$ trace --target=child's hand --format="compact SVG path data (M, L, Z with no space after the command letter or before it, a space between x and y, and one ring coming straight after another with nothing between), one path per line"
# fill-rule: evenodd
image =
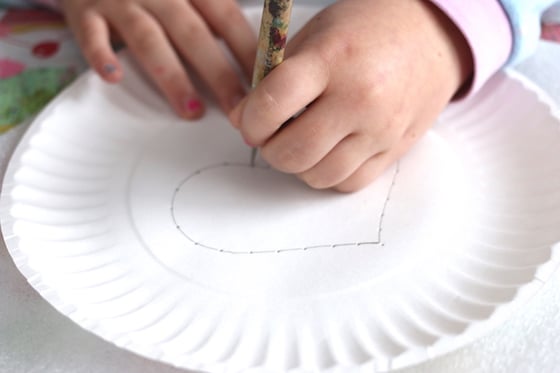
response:
M229 112L244 95L243 84L213 35L224 39L247 75L250 75L255 55L255 37L249 25L243 16L235 0L62 0L61 5L88 62L108 82L118 82L123 74L109 41L111 33L115 33L128 47L180 116L187 118L198 118L204 113L204 105L185 70L182 60L188 62L208 86L225 112Z
M285 61L269 74L229 115L233 125L239 129L248 144L260 146L262 156L274 167L284 172L296 174L313 188L333 188L342 191L353 191L364 187L408 150L427 130L451 98L472 74L472 59L467 43L449 19L427 0L341 0L313 18L289 44ZM282 124L306 106L306 111L279 131Z

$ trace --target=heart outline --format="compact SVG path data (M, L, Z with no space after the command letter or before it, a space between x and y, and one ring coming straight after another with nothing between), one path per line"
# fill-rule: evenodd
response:
M277 254L289 252L297 252L328 248L351 247L356 247L368 245L377 246L377 245L384 246L385 245L381 238L383 227L384 217L396 183L397 177L400 171L400 162L397 162L385 200L381 211L376 241L363 241L351 243L342 243L314 245L283 249L277 249L237 251L214 247L195 240L185 231L179 223L175 214L175 201L182 187L195 177L207 171L223 167L242 167L266 169L270 169L269 166L252 165L241 162L227 162L212 164L198 169L191 173L181 181L174 190L171 202L171 206L170 210L172 219L176 229L190 242L195 246L211 251L220 253L236 255L271 254Z

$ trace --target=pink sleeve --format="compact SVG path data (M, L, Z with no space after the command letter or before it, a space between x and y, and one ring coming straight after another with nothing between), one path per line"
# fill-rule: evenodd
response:
M465 95L469 96L476 93L485 82L497 71L503 67L508 60L512 47L512 33L508 17L497 0L473 0L467 1L445 0L430 0L436 5L451 19L462 32L470 47L474 60L474 75L472 84Z

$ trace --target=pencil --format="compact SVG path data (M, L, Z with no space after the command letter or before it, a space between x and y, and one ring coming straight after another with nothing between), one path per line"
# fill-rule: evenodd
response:
M252 79L252 88L255 88L261 80L265 77L278 65L283 61L293 1L291 0L264 0L264 4L259 33L257 50ZM251 156L251 166L254 166L257 153L257 148L253 148Z

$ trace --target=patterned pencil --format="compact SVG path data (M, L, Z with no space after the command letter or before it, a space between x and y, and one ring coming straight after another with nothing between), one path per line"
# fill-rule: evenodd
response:
M292 0L265 0L263 10L258 40L257 52L254 67L252 81L252 88L255 88L260 81L272 70L283 61L292 7ZM251 166L254 166L257 153L257 148L253 148L251 156Z
M257 51L252 80L252 84L253 88L273 69L284 60L283 59L292 7L292 0L265 0L259 34Z

